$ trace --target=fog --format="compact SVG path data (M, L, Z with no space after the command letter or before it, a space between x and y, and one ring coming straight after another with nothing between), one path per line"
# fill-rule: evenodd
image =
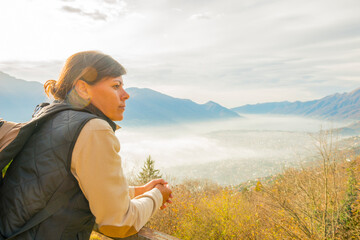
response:
M133 128L124 126L116 133L121 143L121 155L125 172L133 175L138 172L149 155L155 160L156 166L164 174L180 180L186 178L207 178L222 184L236 184L249 180L274 174L290 166L298 166L309 161L310 157L316 154L315 146L317 132L321 129L337 128L349 124L345 122L334 122L298 117L259 115L243 115L245 117L234 120L218 121L182 124L177 126Z

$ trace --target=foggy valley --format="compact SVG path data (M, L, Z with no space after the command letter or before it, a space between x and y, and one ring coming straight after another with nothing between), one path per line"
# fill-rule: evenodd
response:
M148 154L155 160L156 166L166 176L180 180L187 178L207 178L221 184L235 184L280 172L282 169L293 166L299 166L313 160L313 156L316 155L316 140L319 130L333 129L345 126L350 122L333 122L293 116L259 115L243 115L243 118L229 120L182 124L175 127L156 127L140 128L124 127L116 133L121 143L121 154L125 171L131 175L137 174Z

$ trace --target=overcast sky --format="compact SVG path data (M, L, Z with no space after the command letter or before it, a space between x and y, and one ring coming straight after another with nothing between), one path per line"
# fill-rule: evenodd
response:
M99 50L114 57L129 71L125 78L125 87L147 87L175 97L186 98L202 103L212 100L228 107L234 107L249 103L289 100L309 100L323 97L336 92L348 92L360 87L360 0L182 0L2 0L0 4L0 70L21 79L43 82L49 79L57 79L65 59L73 53L84 50Z

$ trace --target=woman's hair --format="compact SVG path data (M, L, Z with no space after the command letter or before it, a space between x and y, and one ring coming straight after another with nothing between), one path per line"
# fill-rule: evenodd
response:
M51 94L56 100L64 100L71 91L76 83L79 79L84 81L91 85L93 85L103 79L109 77L118 77L127 73L124 67L111 57L110 56L97 51L85 51L74 54L68 58L62 70L58 81L53 80L49 80L45 82L44 86L45 92L49 98Z

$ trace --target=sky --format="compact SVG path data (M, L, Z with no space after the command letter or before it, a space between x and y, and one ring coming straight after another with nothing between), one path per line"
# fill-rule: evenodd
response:
M229 108L254 103L274 101L303 101L316 99L338 92L349 92L360 87L360 0L354 0L169 0L1 0L0 5L0 71L24 80L44 82L49 79L57 79L67 57L77 52L87 50L98 50L112 56L126 68L128 73L124 77L125 87L146 87L174 97L190 99L198 103L205 103L211 100Z

